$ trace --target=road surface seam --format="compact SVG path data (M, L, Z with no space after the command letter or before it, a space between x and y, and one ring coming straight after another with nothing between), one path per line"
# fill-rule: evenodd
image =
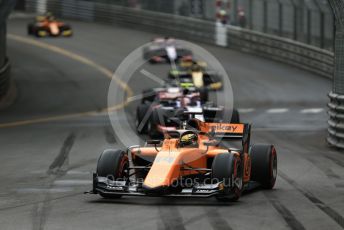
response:
M71 150L74 144L76 135L74 133L70 133L64 141L59 153L49 167L47 173L49 176L48 184L48 188L52 188L56 179L63 176L66 172L68 168L68 157ZM51 194L48 190L43 196L44 196L43 202L35 204L33 211L33 223L32 221L33 230L43 230L50 210Z
M179 211L177 206L164 206L166 207L159 206L159 210L158 210L160 218L164 226L164 229L167 230L174 230L176 229L181 230L185 230L183 219Z
M342 228L344 229L344 218L336 211L327 205L311 193L310 192L305 190L298 185L295 181L290 178L285 174L279 170L279 174L282 178L296 189L301 193L311 202L318 208L322 211L338 224Z
M285 221L290 228L290 229L295 230L304 230L306 229L301 223L292 213L288 208L283 205L275 195L270 192L267 192L265 191L263 192L265 196Z
M207 215L206 215L208 220L210 224L214 230L220 229L227 230L232 230L232 229L228 223L221 215L217 210L217 208L205 208Z

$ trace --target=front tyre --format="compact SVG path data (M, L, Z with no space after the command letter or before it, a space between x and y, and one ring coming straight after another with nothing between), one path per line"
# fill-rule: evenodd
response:
M128 157L124 151L120 150L106 149L100 156L98 160L97 167L97 175L101 177L106 177L112 180L126 180L128 177L129 169L128 171L129 164ZM106 198L120 198L121 196L122 195L98 193L103 197Z
M220 194L216 195L216 199L220 201L236 201L240 198L243 188L242 164L239 156L234 154L228 153L223 153L215 156L212 165L212 178L213 182L218 182L222 181L224 185L224 190Z
M259 182L264 189L272 189L275 184L277 176L277 153L275 147L272 145L265 145L259 144L261 145L255 145L251 146L250 152L251 162L251 180L254 181Z

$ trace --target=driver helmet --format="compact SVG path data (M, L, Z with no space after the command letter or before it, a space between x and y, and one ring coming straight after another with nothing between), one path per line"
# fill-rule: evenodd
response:
M200 72L202 69L200 65L196 63L194 63L191 67L191 71L194 72Z
M48 20L55 20L55 18L51 12L47 12L46 11L45 16Z
M181 137L181 144L184 146L189 145L193 145L197 144L197 135L193 133L188 133L190 134L186 134Z

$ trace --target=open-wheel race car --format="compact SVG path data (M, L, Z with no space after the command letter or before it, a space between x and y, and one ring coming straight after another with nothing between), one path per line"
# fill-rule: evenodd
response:
M191 59L185 58L180 61L175 68L170 70L168 74L168 78L172 80L179 80L181 87L187 88L188 87L194 87L198 89L211 90L217 90L222 89L223 86L222 81L222 77L215 71L208 68L206 63L201 61L195 61Z
M40 37L55 36L53 37L60 36L69 37L73 34L71 26L65 23L58 20L50 13L46 13L45 15L39 16L36 17L34 22L28 24L27 28L29 36L30 35L34 35L38 37Z
M165 131L175 130L178 128L180 121L187 119L193 114L197 113L196 117L203 121L238 123L240 122L239 112L234 108L231 112L223 106L216 105L215 103L207 101L207 95L204 95L205 92L196 91L191 91L187 89L183 89L178 87L169 87L165 88L158 88L151 90L147 90L143 92L144 97L142 99L141 104L138 105L136 113L136 129L139 134L147 134L153 138L157 138L162 137Z
M265 145L250 145L250 137L251 131L250 124L206 123L194 118L184 123L180 129L167 132L163 141L157 140L148 140L145 146L132 146L124 150L107 149L99 157L96 171L93 175L93 189L88 193L97 194L105 198L119 198L124 195L133 196L175 196L198 197L209 197L214 196L220 201L237 201L244 190L257 186L270 190L274 187L277 175L277 155L275 147L271 144ZM232 141L240 141L240 148L231 147Z
M148 45L143 48L143 58L148 61L152 63L175 62L182 58L191 57L192 55L192 51L188 49L177 43L175 39L170 37L166 37L164 38L156 38L152 40L151 44Z

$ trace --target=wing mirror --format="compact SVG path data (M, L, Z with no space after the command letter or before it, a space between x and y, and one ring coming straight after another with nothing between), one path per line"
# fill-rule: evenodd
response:
M154 145L156 151L159 152L159 148L158 150L157 145L159 145L163 142L160 140L147 140L147 144Z
M221 143L220 142L215 140L210 140L212 141L204 141L203 144L208 147L211 146L217 146Z
M161 140L147 140L147 144L156 145L157 145L161 144Z

